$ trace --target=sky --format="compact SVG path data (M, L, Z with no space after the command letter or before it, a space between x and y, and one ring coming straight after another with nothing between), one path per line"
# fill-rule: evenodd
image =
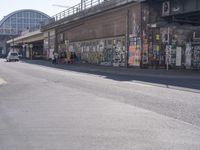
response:
M47 15L52 16L68 8L64 8L53 5L73 6L81 2L81 0L1 0L0 11L0 20L4 18L3 17L14 11L22 9L32 9L41 11L47 14Z

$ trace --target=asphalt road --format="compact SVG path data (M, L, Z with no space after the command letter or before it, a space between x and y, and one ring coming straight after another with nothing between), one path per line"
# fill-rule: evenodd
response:
M15 62L7 63L0 59L0 150L200 150L200 94L197 89L193 91L165 87L154 79L151 84L144 82L133 76L126 80L127 76L120 74L110 74L111 78L107 78L108 73L99 73L94 74L81 71L71 69L67 70L38 65L19 62ZM167 77L162 79L174 81L178 78L171 78ZM196 84L200 83L197 80Z

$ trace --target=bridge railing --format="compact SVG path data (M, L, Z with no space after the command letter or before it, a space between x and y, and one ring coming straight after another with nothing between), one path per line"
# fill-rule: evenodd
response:
M68 9L59 13L52 17L56 19L54 20L57 21L64 18L74 14L79 13L79 12L90 8L100 4L106 0L84 0L83 2L76 5L72 7L71 7Z
M58 21L69 16L79 13L82 11L86 10L101 4L104 3L111 1L113 0L83 0L82 3L80 3L65 10L55 15L51 18L47 20L43 23L42 24L42 25L46 25L53 22Z
M88 10L102 5L103 6L110 5L118 3L120 4L121 3L125 4L124 3L134 2L132 1L137 2L144 1L146 0L82 0L82 3L80 3L65 10L55 15L49 19L42 23L41 24L42 26L47 25L60 20L67 17L72 16L76 14L80 14L86 10Z

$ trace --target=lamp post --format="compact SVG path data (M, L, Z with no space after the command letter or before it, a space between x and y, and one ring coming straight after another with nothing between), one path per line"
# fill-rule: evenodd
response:
M167 39L168 49L166 49L166 58L167 60L166 65L166 69L169 70L169 58L170 52L169 54L170 49L168 48L170 48L169 43L170 45L169 37L170 39L170 30L168 26Z

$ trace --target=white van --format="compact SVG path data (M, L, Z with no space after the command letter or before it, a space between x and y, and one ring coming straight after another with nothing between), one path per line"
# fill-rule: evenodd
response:
M6 59L8 62L13 61L19 61L19 57L18 53L14 52L9 52L7 58Z

